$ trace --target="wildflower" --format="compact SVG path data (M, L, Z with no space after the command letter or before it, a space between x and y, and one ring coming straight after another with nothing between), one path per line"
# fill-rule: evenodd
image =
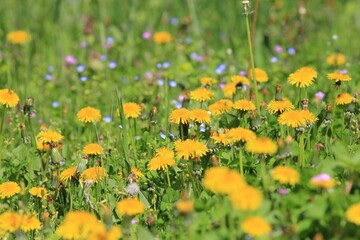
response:
M333 188L335 186L335 182L334 179L331 178L331 176L325 173L322 173L318 175L311 178L310 183L312 186L319 187L325 189Z
M337 84L341 83L343 81L350 81L352 79L348 74L344 74L337 72L333 72L335 73L331 73L327 74L327 78L330 80L334 80Z
M106 228L104 224L98 220L95 216L88 212L84 211L71 211L66 214L63 221L57 229L55 233L58 237L65 239L78 239L76 240L94 238L97 236L101 235L106 232Z
M233 104L233 108L241 111L249 111L254 110L256 109L254 103L250 101L245 99L242 99L237 101Z
M7 182L0 184L0 198L3 199L10 197L11 197L16 194L20 192L21 189L19 185L15 182L10 181L8 182Z
M175 166L176 164L175 160L174 159L174 154L172 150L167 148L162 148L158 149L156 154L155 157L150 160L148 164L148 170L165 170L170 166Z
M77 117L79 121L86 123L99 122L101 118L101 114L99 110L95 108L89 107L84 107L86 108L82 108L77 114Z
M178 200L176 203L176 208L179 213L184 214L184 215L189 214L193 211L194 207L194 201L192 200L185 200L181 199L183 200Z
M77 60L73 55L67 55L65 58L65 62L70 65L74 65L77 64L78 61Z
M178 140L174 143L176 152L178 158L182 158L186 160L199 158L205 155L208 151L208 150L205 144L201 142L192 139L188 139L183 141L182 140Z
M325 97L325 93L321 91L320 91L316 93L315 94L315 98L319 100L321 100Z
M200 80L201 84L204 85L212 85L217 83L217 80L213 78L207 77L202 77Z
M29 191L30 194L36 197L42 198L46 198L48 194L48 192L46 188L42 187L32 187Z
M255 69L255 77L256 81L261 83L263 82L267 82L269 78L268 77L267 73L263 70L259 68L255 68L254 71ZM253 80L252 71L252 69L250 69L248 75L251 80Z
M5 230L7 232L14 232L20 228L21 224L22 218L19 214L14 212L6 211L0 215L0 232Z
M233 128L229 130L227 134L229 137L231 142L242 142L242 143L250 141L255 139L256 138L256 134L252 131L251 130L239 127L237 128Z
M250 216L252 217L247 217L241 224L241 228L244 232L248 234L252 237L259 237L264 236L270 234L271 230L271 226L264 218L257 216Z
M231 143L231 139L228 134L223 133L219 133L213 136L210 137L214 140L215 144L220 144L220 143L224 145L229 145Z
M43 151L45 152L51 150L50 145L49 143L42 140L40 141L38 141L36 142L37 148L39 151Z
M103 149L100 145L96 143L91 143L93 144L88 144L83 148L82 152L83 154L94 155L99 155L104 154L104 150Z
M191 110L191 119L195 122L199 124L205 123L209 123L211 120L210 116L208 112L208 111L201 109L193 109L195 110Z
M280 182L282 184L287 184L294 185L298 183L300 177L298 172L294 169L290 167L282 166L278 166L273 169L272 169L270 173L273 179Z
M112 240L116 240L121 239L123 235L121 229L117 226L112 226L106 233L106 237L101 238L101 239Z
M206 189L211 191L217 194L230 194L238 189L242 188L247 185L245 181L241 175L237 172L228 168L224 167L213 167L206 170L203 180L203 184Z
M191 119L191 111L187 109L183 108L179 108L172 111L170 115L170 121L171 123L180 124L188 124Z
M281 99L283 100L278 101L274 100L270 101L267 105L267 109L270 113L274 114L276 113L280 114L287 111L294 109L294 105L286 98Z
M249 79L243 76L239 75L234 75L232 76L231 77L231 81L237 85L250 85L250 83Z
M233 104L232 101L226 99L222 99L214 103L209 106L209 110L212 114L217 115L228 112L231 110Z
M190 99L200 102L208 101L211 100L214 95L215 94L206 88L199 88L195 90L190 92Z
M315 69L311 67L302 67L293 73L289 75L288 80L289 83L293 85L295 85L300 88L307 87L313 84L313 83L317 77L317 73Z
M60 181L65 182L66 182L75 178L76 178L77 168L76 166L72 166L74 167L70 167L62 171L59 177Z
M107 171L103 167L95 166L97 167L92 167L85 170L81 175L81 179L85 181L90 180L97 182L101 180L105 177L107 176Z
M13 44L17 44L21 45L26 43L30 41L31 39L31 37L29 33L23 30L16 30L18 31L13 31L8 33L6 37L9 42Z
M126 193L132 196L133 196L139 193L140 189L138 184L134 182L126 186L126 190L125 188Z
M57 143L61 141L64 137L59 133L55 131L51 130L47 130L45 131L41 131L37 136L38 142L47 143Z
M171 34L167 32L163 31L161 32L157 32L153 34L153 40L158 44L165 44L171 42L172 38Z
M225 84L223 88L222 89L223 92L225 97L231 97L235 94L237 89L236 90L236 86L237 84L233 82Z
M290 110L279 115L279 116L278 120L279 124L284 125L291 126L289 127L295 128L306 125L306 119L304 115L305 113L300 110Z
M141 108L139 104L132 102L128 102L130 103L125 103L123 104L123 108L124 114L126 118L138 118L140 116L141 112Z
M337 96L335 101L336 105L345 105L351 103L353 98L349 93L342 93Z
M17 94L13 91L9 89L1 89L0 92L0 103L4 106L9 108L10 107L14 107L18 104L19 100L19 98Z
M348 220L353 223L359 226L360 226L360 203L357 203L352 205L347 209L345 214Z
M41 224L39 220L36 216L33 216L26 214L22 216L21 224L20 228L25 232L27 232L33 230L40 230L41 228Z
M262 196L261 192L257 189L251 186L247 185L232 192L231 193L229 197L233 207L244 211L251 211L259 209L261 205L262 201Z
M144 178L145 176L139 169L134 166L131 168L131 173L133 173L136 177L137 178Z
M143 203L139 200L136 198L130 198L128 199L124 199L118 202L116 206L116 210L120 215L127 216L132 216L140 214L143 214L145 211L145 207Z
M339 53L334 53L330 55L329 55L326 60L326 62L330 65L341 65L345 64L346 60L345 56L343 54Z
M256 154L273 154L277 152L277 145L274 141L269 138L263 137L257 137L257 138L246 143L245 150L248 152Z

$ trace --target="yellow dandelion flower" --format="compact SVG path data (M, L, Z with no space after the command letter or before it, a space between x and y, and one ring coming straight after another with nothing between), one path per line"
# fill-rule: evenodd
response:
M243 76L239 75L235 75L231 76L231 81L236 84L239 84L250 85L250 80L247 78Z
M84 181L91 180L95 182L97 182L103 179L107 176L107 171L103 167L95 166L97 167L92 167L88 169L85 170L81 175L81 179Z
M205 123L209 123L211 120L209 112L205 110L201 109L193 109L195 110L191 110L191 119L196 123L200 123L198 124Z
M272 231L271 226L264 218L257 216L249 216L251 217L247 217L241 224L241 228L245 233L250 235L252 237L259 237L267 235L269 235L271 232Z
M181 109L176 109L171 112L170 117L170 121L171 123L180 124L188 124L191 119L191 111L187 109L183 108L179 108Z
M176 208L179 213L186 215L192 213L192 212L194 208L194 201L192 200L180 200L176 202Z
M212 167L208 169L207 169L204 176L203 181L203 186L208 190L217 194L230 194L238 189L242 188L247 185L245 181L241 175L237 172L228 168L224 167Z
M200 80L201 84L204 85L212 85L217 83L217 80L213 78L209 77L202 77Z
M321 174L315 176L311 178L310 183L310 185L324 189L326 189L333 188L335 185L335 180L329 175L325 173L321 173Z
M300 111L300 115L304 118L307 124L313 124L318 120L314 115L314 114L310 112L310 111L306 109L307 110L302 110Z
M125 103L123 104L123 108L124 114L126 118L138 118L140 116L141 112L141 108L139 104L132 102L128 102L130 103Z
M22 218L18 213L8 211L3 213L0 216L0 230L4 230L8 232L14 232L18 230L20 228L21 224Z
M36 197L42 198L46 198L48 196L48 192L46 188L42 187L32 187L29 191L30 194Z
M131 168L131 173L133 173L136 177L137 178L144 178L145 176L139 169L134 166Z
M263 70L259 68L255 68L255 75L256 81L261 83L263 82L267 82L268 80L269 79L267 74L266 71ZM253 80L252 74L252 70L250 68L248 75L251 80Z
M237 128L233 128L228 131L227 135L228 135L231 142L247 142L255 139L256 138L256 134L252 131L251 130L239 127Z
M331 73L327 74L327 78L330 80L333 80L337 82L335 83L338 83L344 81L350 81L352 79L348 74L344 74L337 72L333 72L335 73Z
M10 107L14 107L18 104L19 100L19 98L17 94L13 91L9 89L1 89L0 92L0 103L4 106L10 108Z
M107 232L105 237L100 239L112 240L116 240L121 239L123 235L121 229L117 226L112 226Z
M178 140L174 143L177 157L182 158L186 160L193 159L197 159L205 155L208 151L208 149L204 143L197 141L193 139L188 139L184 141Z
M165 170L170 166L175 166L176 164L175 160L174 159L174 154L172 150L167 148L159 148L156 152L156 153L155 157L150 160L148 164L148 170Z
M19 193L21 189L19 185L15 182L10 181L8 182L7 182L0 184L0 198L3 199L14 196L15 194Z
M317 77L317 73L315 69L311 67L303 67L293 72L295 73L290 74L288 78L288 82L293 85L296 85L296 87L301 87L299 88L307 87L313 84L315 80Z
M236 86L237 84L233 82L229 83L225 84L225 85L222 89L223 92L225 97L231 97L235 94L237 89L236 90Z
M217 115L225 113L230 111L232 107L233 104L232 101L226 99L222 99L214 103L209 106L209 110L213 115Z
M279 124L284 125L291 126L289 127L295 128L306 125L306 120L301 111L297 110L290 110L279 115L278 120Z
M33 216L26 214L22 217L21 225L20 228L25 232L27 232L33 230L40 230L41 228L41 224L39 220L36 216Z
M6 37L9 42L13 44L17 44L21 45L26 43L30 41L31 39L31 37L29 33L23 30L16 30L18 31L13 31L8 33Z
M214 95L215 94L208 89L206 88L199 88L195 90L190 92L190 99L200 102L208 101L211 100Z
M345 105L351 103L353 98L349 93L342 93L337 96L335 101L336 105Z
M157 32L153 34L153 40L158 44L165 44L171 42L172 38L171 34L170 33L165 31L160 31L162 32Z
M210 137L214 140L215 144L219 144L228 145L232 142L231 139L228 134L224 133L219 133L216 135Z
M344 55L340 53L334 53L330 55L329 55L326 60L327 64L332 65L342 65L346 63L346 59Z
M282 184L286 184L295 185L299 182L300 176L298 172L294 169L290 167L282 166L277 166L270 171L271 177Z
M51 130L47 130L45 131L41 131L37 136L38 142L47 143L57 143L61 141L64 137L59 133L55 131Z
M136 198L128 198L130 199L125 199L118 202L116 207L116 211L121 215L126 216L132 216L140 214L143 214L145 211L145 207L143 203L139 200Z
M80 109L81 110L77 113L77 117L80 122L89 123L96 122L100 121L101 117L101 114L99 110L95 108L91 107L87 107Z
M357 203L352 205L347 209L345 214L348 220L349 221L359 226L360 226L360 203Z
M38 150L41 151L45 151L43 152L49 151L51 150L50 145L50 143L46 142L42 140L43 141L37 141L36 144Z
M276 143L272 140L270 138L262 137L257 137L257 138L246 143L245 150L248 152L256 154L273 154L277 152L278 147Z
M262 201L262 196L261 192L257 189L251 186L247 185L232 192L231 193L229 197L233 207L244 211L251 211L259 209L261 205Z
M59 177L60 181L65 182L67 182L68 181L76 178L77 171L77 167L75 166L71 167L70 167L62 171Z
M88 144L83 148L82 152L83 154L94 155L99 155L104 154L104 150L103 149L99 144L95 143L90 143L92 144Z
M233 104L233 108L238 110L245 111L249 111L254 110L256 109L254 103L251 101L244 99L242 99L237 101Z
M98 220L95 216L88 212L84 211L71 211L66 214L63 221L57 229L55 233L58 237L65 239L72 239L76 240L85 239L90 239L96 237L94 236L102 235L106 232L106 228L104 224Z
M291 110L295 108L293 104L286 98L283 98L283 99L279 101L275 100L270 101L267 105L267 109L270 113L275 114L275 113L280 114L287 111Z

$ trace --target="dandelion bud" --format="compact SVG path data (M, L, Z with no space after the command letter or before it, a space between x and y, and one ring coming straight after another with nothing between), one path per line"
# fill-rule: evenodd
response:
M30 115L33 111L34 99L33 97L27 97L25 103L24 107L23 108L24 114L30 116Z

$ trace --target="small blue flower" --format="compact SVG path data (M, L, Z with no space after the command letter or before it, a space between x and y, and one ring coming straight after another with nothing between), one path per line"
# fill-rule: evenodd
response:
M159 134L161 138L165 140L166 139L166 135L162 132L159 133L161 134Z
M278 57L274 56L272 58L271 56L270 62L273 63L278 62L279 58L278 60Z
M155 66L157 66L155 67L159 69L162 68L162 63L158 62L158 64L157 62Z
M163 86L164 84L164 80L160 78L158 79L157 80L158 85Z
M55 108L59 107L60 105L60 103L56 101L53 101L52 103L52 107Z
M199 131L202 132L206 132L206 127L204 123L203 123L199 125Z
M114 42L115 40L112 36L108 36L106 39L106 43L109 43L110 44Z
M108 57L106 54L102 54L100 57L101 62L102 61L105 61Z
M48 71L51 72L54 70L54 67L51 65L48 66Z
M215 70L215 73L219 75L223 73L224 73L225 69L226 69L226 65L223 63L222 63L218 65Z
M186 38L185 39L185 43L187 44L191 44L192 42L192 38L188 37Z
M110 116L104 116L103 119L106 123L110 123L112 120Z
M162 68L167 69L171 66L171 62L170 62L166 61L168 62L163 62L162 67Z
M53 77L52 76L51 74L45 74L45 76L44 76L46 80L51 81Z
M117 63L115 61L111 61L111 63L110 61L108 65L110 69L113 69L117 67Z
M173 25L178 25L179 23L179 22L178 18L174 17L171 17L170 19L170 23Z
M76 67L77 72L81 72L85 71L86 67L83 65L81 64Z
M84 82L88 80L88 77L86 76L80 76L80 81L83 82Z
M291 47L290 47L288 48L287 49L287 53L290 55L295 55L296 53L296 52L295 48Z
M190 55L190 58L194 60L195 59L199 56L198 53L194 52L193 51Z
M172 87L176 87L177 85L176 81L174 80L170 80L169 82L169 86Z
M137 81L141 78L137 75L135 75L134 78L135 81Z

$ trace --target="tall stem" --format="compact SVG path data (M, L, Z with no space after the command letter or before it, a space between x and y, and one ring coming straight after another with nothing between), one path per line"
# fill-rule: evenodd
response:
M0 121L0 168L1 170L2 160L2 156L3 142L2 144L3 136L3 127L5 119L6 108L4 107L1 112L0 119L1 123Z
M299 143L300 147L299 145L300 148L299 159L299 164L301 168L303 168L305 163L304 156L304 133L301 133L299 141L300 141Z
M258 95L258 91L256 79L255 70L255 66L254 62L252 45L251 38L251 34L250 30L248 13L245 13L246 25L247 36L248 42L248 46L250 57L250 61L252 73L252 77L254 85L255 98L255 102L256 108L259 112L260 108L260 107Z
M27 118L30 130L31 138L31 144L32 146L36 146L36 141L32 125L30 116L29 114ZM1 131L0 133L1 135Z
M244 175L243 166L243 157L242 148L240 145L239 150L239 159L240 173L242 175Z

